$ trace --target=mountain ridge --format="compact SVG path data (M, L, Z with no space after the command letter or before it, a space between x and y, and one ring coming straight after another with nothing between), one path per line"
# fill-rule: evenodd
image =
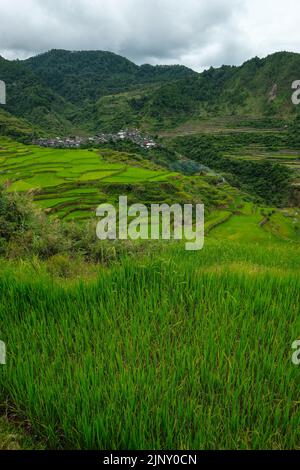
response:
M0 57L0 79L7 82L7 105L4 109L12 116L23 119L46 132L65 134L76 131L93 133L101 131L116 130L122 127L138 127L153 131L171 128L187 121L209 119L213 116L246 116L265 119L280 119L289 122L299 115L299 109L291 103L292 92L291 87L292 82L300 78L300 54L289 52L277 52L261 59L256 57L246 61L240 66L224 65L218 68L211 67L200 74L182 65L137 65L126 58L107 51L68 51L60 49L55 49L25 60L10 61Z
M87 100L94 101L106 95L115 94L141 86L175 80L196 74L197 73L183 66L154 66L147 64L139 66L122 56L106 51L70 51L54 49L46 53L28 59L23 62L27 69L34 73L42 79L44 83L72 103L80 104Z

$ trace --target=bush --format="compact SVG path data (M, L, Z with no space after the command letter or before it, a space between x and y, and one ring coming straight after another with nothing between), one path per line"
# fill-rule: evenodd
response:
M7 193L3 187L0 187L0 239L1 241L0 246L3 246L3 242L8 242L19 234L25 233L34 221L34 210L32 202L30 198L26 198L17 194L11 195Z
M117 262L125 256L131 256L145 251L145 243L133 243L129 241L100 241L96 235L96 221L91 221L85 224L73 222L64 222L57 218L47 216L43 211L38 209L34 206L30 197L13 194L8 194L2 189L0 193L0 220L1 224L0 239L0 255L4 256L9 259L19 259L34 258L42 260L48 260L47 267L49 273L61 277L68 277L81 270L82 262L98 263L106 266L113 262Z
M70 277L73 273L73 264L69 256L60 254L57 254L53 256L47 261L47 271L54 277L64 277L62 278Z

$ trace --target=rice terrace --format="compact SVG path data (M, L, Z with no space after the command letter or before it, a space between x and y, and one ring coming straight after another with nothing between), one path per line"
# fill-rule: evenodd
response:
M65 217L69 215L80 218L84 218L90 208L94 208L101 200L101 193L99 189L99 184L118 183L140 183L150 181L166 181L171 173L167 171L157 171L146 168L129 166L125 163L110 163L105 160L99 151L77 150L49 150L32 146L30 148L14 142L0 140L0 151L1 165L0 182L12 182L8 187L8 192L16 192L37 191L35 199L40 207L55 210L55 214ZM104 156L113 152L103 151ZM117 161L118 153L114 155ZM74 208L78 210L74 214Z

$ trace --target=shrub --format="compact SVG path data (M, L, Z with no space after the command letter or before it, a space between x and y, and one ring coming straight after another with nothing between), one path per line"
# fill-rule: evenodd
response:
M47 264L47 270L52 276L57 277L64 277L62 278L70 277L73 273L72 266L73 264L69 256L61 254L56 254L48 259Z

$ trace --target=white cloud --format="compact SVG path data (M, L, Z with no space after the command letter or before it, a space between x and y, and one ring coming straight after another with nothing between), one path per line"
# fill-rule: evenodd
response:
M240 29L248 40L249 48L253 55L264 56L274 52L286 50L294 52L300 52L299 0L245 0L246 7L244 13L239 20Z
M77 50L92 49L109 50L123 55L139 63L182 63L199 70L211 65L238 64L254 55L262 55L284 49L292 50L300 52L300 30L297 20L297 0L287 0L283 3L279 0L190 0L21 0L0 0L0 54L8 58L22 58L54 48Z

